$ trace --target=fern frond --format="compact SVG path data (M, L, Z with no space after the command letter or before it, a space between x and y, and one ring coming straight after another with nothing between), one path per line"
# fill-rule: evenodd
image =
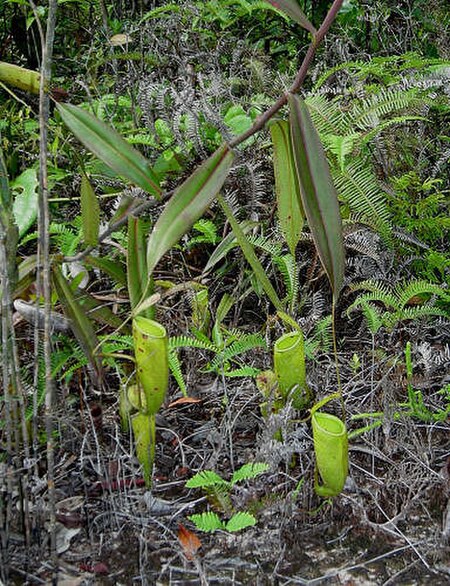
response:
M211 363L209 369L215 370L234 358L239 355L256 348L267 348L266 342L264 336L257 334L245 334L241 338L225 348L221 353L217 355Z
M389 220L390 214L385 200L385 196L372 170L359 159L355 159L351 164L346 167L344 171L332 170L332 173L336 188L341 198L347 203L351 210L363 214L371 223L376 225L377 229L385 239L389 239L391 231Z
M425 280L414 280L416 281L399 283L394 287L394 292L398 299L399 306L404 307L412 297L431 294L450 302L450 294L437 284L431 283Z
M225 371L224 374L227 378L237 378L246 377L253 378L261 372L260 369L248 366L243 366L243 367L235 369Z
M174 349L169 350L168 357L168 362L169 368L179 387L184 397L188 396L186 385L183 377L181 364L178 355Z
M196 332L195 335L200 335L194 338L184 335L170 337L168 342L169 350L174 350L180 348L185 348L189 347L207 350L214 352L218 352L218 348L211 342L208 339L205 335L200 332Z
M425 304L421 306L404 308L401 312L386 315L384 319L385 324L389 328L393 327L398 321L409 321L432 316L438 316L450 319L450 312L444 310L434 306Z
M281 255L282 251L282 245L281 243L259 235L249 235L247 238L250 243L255 247L260 249L268 253L274 257Z
M295 305L299 291L299 281L298 266L294 257L290 254L283 255L274 257L274 261L282 274L284 283L287 291L287 296L291 310Z
M364 301L361 305L361 310L366 322L369 330L372 334L376 334L390 314L387 312L380 313L382 312L375 306Z
M408 109L409 111L420 104L424 104L424 98L418 98L416 90L401 90L389 88L382 90L376 94L366 98L352 110L353 124L362 130L374 128L380 124L380 119L385 117L396 111Z
M330 100L322 94L308 96L305 100L316 128L320 135L327 134L345 134L349 127L349 123L340 106L340 98Z
M245 464L240 468L233 473L231 480L231 486L241 481L246 480L257 477L265 472L269 469L269 465L265 463L254 462Z

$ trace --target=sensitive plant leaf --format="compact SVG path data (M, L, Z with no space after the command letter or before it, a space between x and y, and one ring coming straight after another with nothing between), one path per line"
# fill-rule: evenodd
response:
M269 469L269 465L265 463L254 462L245 464L240 468L233 473L231 480L232 485L240 481L246 480L257 477L259 475L264 473Z
M238 512L231 517L225 526L225 530L231 532L236 532L255 525L257 521L255 517L251 514L247 512Z
M212 471L208 470L203 471L199 472L186 482L186 488L205 488L213 486L217 486L221 485L229 486L229 483L216 473Z
M237 241L242 250L244 255L254 272L257 279L261 285L264 291L277 310L283 310L283 305L276 292L269 280L266 273L256 255L253 247L242 230L229 205L223 197L219 196L218 200L230 224Z
M187 233L211 203L220 190L229 172L234 156L226 144L221 147L199 167L191 175L176 191L167 204L156 223L148 241L147 256L148 274L150 275L161 258L171 247L175 245L182 236Z
M84 310L77 300L69 284L63 275L59 267L54 266L53 271L53 280L56 291L64 312L70 321L72 330L93 369L97 379L100 380L102 375L102 367L97 352L99 342L91 323Z
M179 523L178 530L178 539L182 547L185 557L190 561L194 558L198 550L202 545L200 539L192 532Z
M337 298L342 287L345 262L342 229L342 223L337 196L323 148L305 103L300 97L290 94L288 99L290 110L291 137L295 164L297 170L303 207L307 218L309 227L321 261L332 287L334 298Z
M146 252L146 238L148 231L148 223L141 219L130 215L128 218L128 235L127 258L127 281L131 307L133 310L142 298L146 288L148 279ZM153 309L149 307L146 311L148 317L152 317Z
M281 230L291 253L294 257L296 247L300 239L304 221L304 213L301 202L300 190L292 150L290 131L289 125L287 121L279 121L270 126L273 148L273 159L278 216Z
M23 236L36 221L38 210L38 181L37 174L35 169L27 169L11 183L11 190L16 193L13 205L13 211L15 219L19 232L19 238Z
M201 514L194 514L189 516L189 518L196 526L198 530L205 532L213 532L219 529L224 529L224 524L219 517L215 512L205 512Z
M120 176L125 178L157 198L162 194L154 173L150 167L146 158L138 151L134 149L112 128L88 112L74 105L57 103L56 106L64 122L80 141L101 160Z
M310 21L306 17L301 9L297 0L267 0L271 5L280 10L292 18L296 22L314 36L317 31Z
M95 246L98 244L98 240L100 223L100 208L98 199L90 182L87 176L83 173L82 175L80 192L81 198L81 214L83 234L84 241L86 245Z

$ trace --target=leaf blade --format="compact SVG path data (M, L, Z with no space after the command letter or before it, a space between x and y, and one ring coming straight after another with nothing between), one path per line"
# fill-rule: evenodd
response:
M63 307L64 312L69 319L74 334L87 357L95 373L97 379L100 380L102 373L102 367L96 350L99 345L97 337L90 321L83 310L72 291L67 281L64 277L59 267L55 266L53 269L53 282L60 301Z
M127 179L155 197L160 198L161 192L156 176L151 169L147 160L140 152L134 149L124 140L120 134L103 122L88 112L77 106L70 104L57 103L56 106L63 121L78 139L93 153L119 175Z
M288 100L290 111L290 121L293 155L298 177L303 207L319 257L330 282L334 297L337 298L342 287L344 272L344 251L342 229L342 223L337 196L323 148L305 103L299 96L290 94Z
M147 249L147 269L150 277L156 265L162 257L192 226L204 212L219 192L227 176L235 155L225 143L213 155L203 162L177 190L167 204L157 221L148 240Z
M291 253L294 257L296 247L300 239L304 221L304 212L302 207L298 181L294 162L292 154L292 149L289 125L287 121L279 121L270 126L273 148L273 164L274 168L278 218L282 232Z
M90 182L86 174L82 173L80 193L81 199L81 212L83 235L84 241L86 245L96 246L98 244L98 240L100 224L100 208L98 199Z
M225 530L231 532L236 532L255 525L257 521L255 517L251 513L244 511L238 512L231 517L225 526Z
M280 10L286 14L301 26L309 32L314 36L318 32L315 28L305 15L298 4L297 0L267 0L271 5Z

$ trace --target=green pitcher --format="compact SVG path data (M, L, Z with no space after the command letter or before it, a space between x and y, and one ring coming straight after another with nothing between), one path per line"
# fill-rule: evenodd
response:
M325 400L318 403L311 409L313 437L316 462L316 469L315 490L318 495L326 498L336 496L342 491L348 474L348 440L346 427L344 422L334 415L327 413L319 412L318 409L336 395L333 395ZM319 484L318 474L319 475L323 484Z
M275 342L273 354L274 364L274 368L278 383L278 387L280 394L285 400L292 399L293 406L297 409L302 409L308 406L312 398L312 394L306 383L306 372L304 346L304 340L302 331L298 330L283 335Z

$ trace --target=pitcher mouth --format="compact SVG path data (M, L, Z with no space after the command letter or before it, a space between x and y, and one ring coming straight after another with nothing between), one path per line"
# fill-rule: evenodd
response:
M314 413L313 417L319 429L325 433L331 436L338 437L345 435L346 431L345 425L340 419L335 416L331 414L325 413ZM329 425L325 426L322 424L325 420Z

